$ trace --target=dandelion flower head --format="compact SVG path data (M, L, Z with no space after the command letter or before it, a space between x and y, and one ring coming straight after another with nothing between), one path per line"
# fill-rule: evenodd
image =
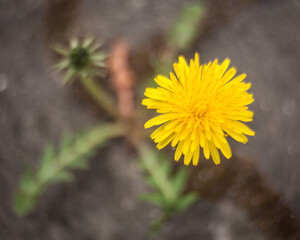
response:
M57 71L61 71L66 70L63 80L63 84L73 80L77 76L84 78L96 76L101 76L105 75L102 69L106 67L106 62L107 54L99 50L102 44L101 42L97 42L94 38L84 38L81 42L78 38L73 38L70 42L69 48L62 48L58 46L54 47L54 49L58 54L62 56L62 60L52 67Z
M219 149L228 160L232 155L231 150L226 137L230 136L238 142L246 143L248 140L245 135L254 136L255 133L242 122L250 122L253 118L253 112L248 110L248 105L254 101L253 96L247 92L252 84L243 82L247 74L236 75L235 67L228 70L230 59L225 59L222 63L218 63L217 59L207 64L200 65L198 54L195 54L195 58L190 60L189 66L184 57L180 56L178 62L173 64L175 73L170 72L170 78L160 75L155 78L155 82L159 85L157 88L146 88L145 93L146 98L141 102L149 109L156 109L156 112L160 114L145 123L145 128L160 125L152 134L151 137L157 145L157 149L162 149L170 143L173 148L176 148L174 159L177 161L184 155L184 164L187 165L192 161L193 165L197 165L199 160L201 150L206 159L212 158L215 164L219 164L220 160Z

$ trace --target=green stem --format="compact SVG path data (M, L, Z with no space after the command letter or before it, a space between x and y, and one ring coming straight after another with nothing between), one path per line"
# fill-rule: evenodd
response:
M141 143L136 146L139 153L141 157L140 158L149 174L151 175L156 182L157 185L162 194L168 202L170 202L176 198L176 194L173 190L173 188L170 184L169 180L168 180L166 175L160 170L160 166L158 162L156 157L146 144Z
M117 118L118 116L117 110L114 103L113 99L103 90L99 84L95 84L97 83L91 78L87 77L86 78L82 78L82 83L83 85L91 96L92 96L99 106L105 110L107 112L114 118Z
M151 223L151 229L152 233L154 233L158 232L158 231L161 227L170 217L168 214L164 213L160 218L156 220Z

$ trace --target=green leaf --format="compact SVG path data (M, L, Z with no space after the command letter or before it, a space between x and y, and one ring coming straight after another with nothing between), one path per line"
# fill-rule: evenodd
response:
M187 168L183 167L176 172L176 173L172 180L172 184L177 196L181 195L184 190L187 180L188 175L188 171Z
M60 148L61 151L69 147L74 141L74 136L73 136L69 133L65 133L62 137ZM79 134L76 136L79 137Z
M164 206L166 202L165 203L165 198L159 193L145 193L147 194L143 194L139 196L139 198L140 200L148 202L158 206L162 207Z
M36 197L34 196L27 196L20 192L14 195L13 204L14 211L20 216L23 216L27 214L33 210L35 206L36 202Z
M168 41L170 45L174 46L178 49L183 50L183 51L187 49L193 40L195 39L197 32L199 32L199 24L202 19L203 19L205 11L204 5L197 3L187 6L185 9L181 14L177 23L175 23L169 34L169 36Z
M177 201L176 208L177 211L182 211L188 208L189 207L199 199L198 195L195 193L190 193L188 194L183 196Z
M156 182L153 178L153 177L148 175L148 176L145 177L145 180L146 182L149 186L150 187L154 190L157 191L155 190L159 190L159 189Z
M30 168L26 168L21 178L21 182L20 186L21 190L28 193L29 194L34 194L32 193L36 192L38 186L37 185L34 173L33 172Z
M55 156L55 152L54 147L49 144L46 144L45 151L44 149L43 155L41 160L39 169L37 173L37 179L40 179L38 180L43 181L44 177L46 177L48 172L51 171L52 165L52 161Z
M94 152L95 148L101 145L109 139L115 137L122 135L124 130L120 125L114 124L106 124L95 128L79 136L69 136L64 138L57 152L55 152L53 146L47 145L40 162L39 167L35 173L31 169L26 169L20 180L20 190L15 194L14 203L14 208L16 213L20 215L26 214L33 210L37 201L40 196L50 184L69 181L73 181L74 176L71 170L74 169L87 169L89 165L87 160Z
M159 161L160 161L161 169L162 172L167 176L169 176L172 169L172 165L170 161L166 159L166 157L164 156L162 157L161 157Z
M92 155L86 155L88 156L84 156L87 157L85 158L82 158L72 162L73 163L69 164L69 167L73 169L86 170L89 168L89 162L85 160L89 157Z
M72 173L67 171L62 171L64 170L60 171L59 171L54 174L53 174L51 178L49 178L48 182L49 184L60 182L70 182L74 180L74 177Z
M41 165L49 163L55 154L55 152L54 147L49 144L46 144L45 149L43 153L43 156L41 160Z
M168 214L164 213L161 217L151 222L150 228L152 233L155 233L160 229L164 222L166 222L169 218L170 216Z
M146 172L145 178L148 184L153 188L152 192L140 196L141 200L148 202L160 207L163 212L162 217L157 220L153 222L152 227L156 230L160 228L162 224L166 221L176 212L184 210L190 206L198 199L198 195L194 193L189 193L183 196L184 189L186 185L188 178L188 168L184 167L180 168L173 176L171 172L172 165L170 161L166 161L166 159L161 155L156 154L154 150L151 149L147 146L141 144L139 151L141 158L140 157L141 164Z

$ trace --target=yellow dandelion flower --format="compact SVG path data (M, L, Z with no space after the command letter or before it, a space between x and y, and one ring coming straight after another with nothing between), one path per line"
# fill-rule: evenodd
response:
M201 148L206 159L212 158L215 164L219 164L220 160L219 149L227 159L232 156L231 150L226 138L228 135L237 141L245 143L249 140L245 135L254 136L256 133L240 122L250 122L253 118L253 112L248 110L247 106L254 101L253 96L247 92L252 84L243 82L247 74L238 75L234 78L236 72L235 68L228 69L231 60L225 59L220 65L217 59L204 65L199 65L199 56L195 53L195 59L190 59L190 65L187 64L184 57L180 56L178 63L173 64L176 75L171 72L169 78L159 75L155 78L155 82L159 85L157 88L147 88L144 93L147 98L141 102L149 109L156 109L156 112L162 114L147 121L144 126L146 129L156 125L162 125L152 133L151 137L157 145L157 149L161 149L170 143L172 147L176 148L174 159L178 161L183 153L184 157L184 164L187 165L192 161L194 166L198 164Z

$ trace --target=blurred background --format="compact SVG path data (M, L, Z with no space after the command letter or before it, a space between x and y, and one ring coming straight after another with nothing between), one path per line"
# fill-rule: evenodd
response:
M84 0L0 0L0 240L35 239L82 239L86 240L107 239L186 239L227 240L300 239L299 219L300 215L300 129L300 112L298 104L300 100L300 0L188 0L184 1L176 0ZM24 217L17 216L12 209L13 195L18 187L21 173L26 165L35 168L46 142L59 142L62 132L77 132L93 126L102 121L109 121L109 117L100 110L77 82L69 86L61 86L61 75L56 75L48 69L57 61L50 47L56 44L66 45L72 36L94 36L104 41L104 49L109 52L121 38L129 48L128 62L134 78L135 107L139 108L147 78L159 73L153 63L153 57L164 59L172 49L167 39L172 28L184 9L196 3L202 4L203 12L189 45L178 50L171 62L177 61L177 54L183 54L189 59L199 51L202 63L218 58L222 60L229 57L240 73L246 72L248 76L246 81L251 82L255 101L249 108L254 111L254 119L250 126L256 133L246 145L230 142L234 155L232 159L223 161L219 167L202 158L198 167L191 167L192 174L187 188L200 193L200 199L190 208L173 216L156 235L149 234L148 223L159 215L159 209L149 204L138 200L137 196L148 189L141 179L143 174L134 161L136 154L124 140L116 139L100 149L90 162L91 168L87 171L75 171L76 180L72 183L64 183L50 186L40 200L35 211ZM113 88L108 75L101 83L113 95ZM141 132L145 118L141 118Z

